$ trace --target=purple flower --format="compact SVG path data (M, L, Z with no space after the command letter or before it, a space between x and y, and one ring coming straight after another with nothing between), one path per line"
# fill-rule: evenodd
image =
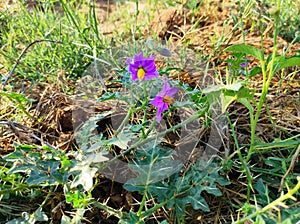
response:
M135 81L139 80L142 81L151 79L159 76L158 71L157 73L156 66L154 60L155 60L154 56L148 58L144 58L142 53L140 53L134 56L134 61L131 65L132 59L130 58L128 58L126 63L129 65L129 70L132 75L132 80Z
M168 80L165 81L162 91L154 98L154 99L150 101L151 104L158 108L157 112L156 117L158 123L161 121L163 112L169 109L169 105L174 103L174 96L178 91L180 89L173 87L171 87L168 82Z
M248 62L244 62L239 65L244 68L248 66Z

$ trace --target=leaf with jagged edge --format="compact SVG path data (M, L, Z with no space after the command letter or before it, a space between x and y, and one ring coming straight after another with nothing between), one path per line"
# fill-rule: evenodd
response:
M202 194L203 191L216 196L220 196L222 195L221 191L217 188L217 184L223 186L229 184L223 177L219 175L219 169L216 164L197 161L183 177L178 174L174 174L168 181L163 181L159 183L152 187L150 192L152 196L156 196L159 202L163 202L167 201L167 207L174 208L177 216L180 217L184 214L184 209L187 204L191 204L195 210L200 209L204 211L210 211L210 209Z
M29 176L26 181L30 185L34 185L44 183L51 185L66 182L69 176L68 172L64 172L61 168L60 153L59 149L54 151L50 148L46 147L38 148L35 146L23 145L15 144L16 148L14 152L4 157L3 158L7 161L15 162L8 172L8 174L19 173L25 173Z
M173 174L179 171L182 167L182 163L178 160L174 160L171 158L174 153L174 150L164 147L157 147L151 148L141 149L137 150L137 159L135 162L131 162L129 165L132 170L138 173L137 177L131 179L125 183L124 188L130 191L137 191L140 193L144 193L145 189L149 189L153 188L154 184L156 184L162 180L167 178Z
M124 150L128 148L129 146L129 142L136 138L136 137L133 133L129 132L121 132L115 137L110 138L112 139L107 140L107 144L110 145L115 145Z
M103 139L102 135L100 134L95 134L94 130L98 127L97 123L101 120L108 117L109 116L113 113L113 111L109 111L101 114L97 114L88 119L77 133L75 134L76 138L76 142L78 145L80 150L84 152L89 152L92 150L90 149L93 145L93 143L98 142L98 143L102 141Z
M121 218L118 223L121 224L134 224L139 223L141 224L145 222L141 222L138 216L134 212L130 211L129 213L124 213L127 215L123 215L125 216Z
M34 213L30 214L26 212L23 212L22 215L21 219L16 219L6 222L6 224L25 224L30 223L45 222L49 221L49 220L45 212L43 212L41 207L39 207Z
M84 163L78 165L69 171L79 171L79 174L74 177L76 178L72 181L71 186L71 188L77 187L78 185L82 185L84 189L84 190L89 191L93 186L93 179L95 175L98 170L97 168L90 167L90 165L86 163Z

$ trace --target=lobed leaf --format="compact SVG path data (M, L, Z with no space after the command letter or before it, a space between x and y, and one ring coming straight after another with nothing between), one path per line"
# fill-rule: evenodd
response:
M200 209L204 211L209 211L210 209L205 199L202 194L203 191L216 196L222 196L221 191L217 188L217 184L224 186L230 183L218 174L219 168L215 164L211 163L205 164L207 163L203 161L199 161L191 167L189 171L183 176L181 176L177 173L173 175L168 179L155 184L156 187L149 188L150 195L156 196L160 203L166 202L168 208L174 208L177 216L179 217L183 215L185 211L185 207L188 203L192 205L195 210Z
M105 93L100 97L102 98L100 98L96 101L97 103L102 102L113 99L122 99L122 95L118 92L111 92L113 93L108 92L106 93Z
M137 177L131 179L125 183L124 188L130 191L137 191L142 194L146 189L151 189L150 192L155 192L156 188L160 191L165 187L159 183L173 174L179 171L182 167L182 163L178 160L174 160L170 157L175 153L172 149L155 147L156 148L141 149L137 151L137 161L129 163L129 165L132 169L134 171L138 173ZM144 158L139 160L139 157Z
M71 186L71 188L74 188L78 186L78 185L82 185L85 191L89 191L93 186L93 179L95 175L98 170L97 168L90 167L89 164L83 164L77 166L70 170L73 171L79 171L79 174L74 177L76 178L72 181Z

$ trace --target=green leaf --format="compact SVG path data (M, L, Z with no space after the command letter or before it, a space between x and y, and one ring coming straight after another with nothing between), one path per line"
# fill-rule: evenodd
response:
M48 221L48 219L47 215L43 212L41 207L40 207L34 212L34 216L32 218L32 223L33 223L37 221L43 222L44 221Z
M59 161L51 160L49 161L39 161L36 166L31 169L29 178L28 178L26 182L30 185L34 185L39 184L46 182L49 184L55 184L59 181L55 178L57 177L61 178L60 179L61 182L63 178L61 176L63 175L57 175L57 174L60 168L60 163ZM56 177L52 175L55 171L57 172L56 175Z
M31 169L33 169L36 167L32 164L22 164L14 163L13 167L8 171L8 174L21 173L29 173Z
M18 161L24 161L26 155L32 152L32 150L36 148L35 146L27 145L23 145L15 144L16 149L15 150L15 151L3 157L6 161L13 161L11 162Z
M278 63L275 68L275 71L273 72L276 72L287 67L298 66L300 66L300 57L291 57L289 58L288 58L284 60L283 61Z
M229 47L225 49L224 50L224 51L238 53L242 53L250 55L261 61L263 60L263 52L261 50L254 47L250 45L244 44L238 44Z
M190 195L186 197L184 197L181 201L177 202L177 206L178 205L181 207L185 207L186 204L190 203L195 210L201 209L202 211L209 212L210 210L210 209L205 199L201 196L201 192L202 190L198 188L194 188L190 191Z
M238 91L242 88L242 84L241 82L237 82L229 85L218 85L210 86L204 89L203 92L205 94L206 94L219 91L222 90L227 90Z
M268 194L268 190L266 185L263 182L262 178L259 178L256 184L253 186L254 188L258 193L256 197L256 201L257 199L259 203L261 203L262 206L266 206L270 201Z
M203 90L203 94L209 94L209 93L221 91L223 87L223 85L212 85L214 86L209 86L204 89Z
M236 83L229 85L223 85L211 86L203 90L203 93L207 94L208 102L212 104L216 102L220 102L221 104L222 113L224 113L230 104L238 98L241 94L240 92L244 92L244 87L243 87L241 82L236 82Z
M87 121L85 123L78 132L77 134L76 132L76 142L81 150L84 152L89 152L91 151L90 148L94 143L94 142L98 142L98 143L102 141L102 135L95 134L94 130L98 127L97 123L101 120L109 116L113 113L113 111L109 111L101 114L98 114L92 117ZM97 145L92 146L95 147L92 149L97 149L96 146Z
M123 213L123 216L118 223L121 224L138 224L136 223L141 224L145 222L141 222L139 218L134 212L130 211L128 215L128 213Z
M47 222L48 220L48 218L46 214L42 211L42 208L38 208L34 213L30 214L26 212L23 212L22 215L22 219L15 219L8 222L5 223L7 224L33 224L37 222Z
M71 188L77 187L78 185L82 185L84 189L84 190L89 191L93 186L93 179L95 175L98 170L97 168L93 168L88 165L90 164L81 164L83 165L78 165L69 171L78 171L80 172L78 176L77 174L71 184Z
M168 221L166 220L162 220L164 221L160 222L160 224L168 224Z
M0 91L0 95L8 97L9 99L13 99L20 103L26 103L24 104L32 102L34 100L28 99L21 94L13 92L4 92Z
M182 168L182 164L180 161L171 159L174 152L172 149L155 147L156 148L139 149L136 156L137 161L129 163L130 168L139 174L136 178L131 179L125 183L124 188L132 192L137 191L143 194L145 189L149 189L153 187L155 188L158 187L154 184L168 177L177 172ZM159 188L163 187L160 184ZM138 158L141 157L141 159ZM155 191L155 189L152 190Z
M190 101L184 101L180 102L176 102L172 105L177 108L184 107L189 107L187 108L195 107L195 103Z
M26 182L30 185L36 185L46 182L49 178L47 174L40 171L41 170L34 169L36 170L31 170L30 175L30 176L27 180Z
M261 67L257 66L253 68L252 68L249 74L249 78L250 78L262 72L262 71Z
M1 95L6 97L11 101L15 103L23 113L27 115L30 119L34 120L31 114L27 111L25 107L27 104L32 102L32 100L26 98L21 94L20 94L13 92L4 92L0 91L0 97Z
M170 177L168 182L165 181L157 183L155 187L150 188L151 194L156 196L159 202L167 202L167 207L174 208L176 213L177 217L181 217L185 211L185 206L190 203L194 209L200 209L204 211L208 211L210 210L207 203L202 195L202 192L205 191L210 194L217 196L221 196L221 191L217 188L216 183L222 186L229 184L223 177L219 175L219 169L218 164L212 163L207 163L204 161L199 161L194 164L186 174L182 176L176 173Z
M29 185L33 185L37 184L46 183L51 185L59 183L63 183L67 181L69 176L66 169L61 169L61 163L59 155L59 150L52 151L51 149L43 147L43 150L39 149L36 149L36 147L25 145L16 145L16 148L14 152L4 157L5 160L14 162L14 164L7 174L20 173L25 173L29 175L29 177L26 181Z
M252 105L251 104L248 99L244 98L238 98L238 100L237 101L241 103L248 109L251 114L253 114L254 109Z
M71 218L67 216L64 214L63 215L61 219L61 224L72 224L72 222Z
M115 138L112 138L107 141L109 145L115 145L122 149L124 149L124 150L128 148L128 143L134 139L135 138L137 137L132 133L128 133L123 132L119 133Z
M64 193L66 200L66 202L72 204L73 208L79 209L84 208L88 205L89 199L89 194L87 194L84 192L77 189L71 190L67 189L70 187L66 185L64 187ZM73 221L72 223L74 223Z
M138 124L134 125L129 126L131 127L131 131L135 133L139 132L142 128L143 126L143 124Z
M100 151L87 154L86 155L85 162L89 164L95 163L99 163L109 160L109 159L110 158L103 156L108 154L108 152L104 150Z
M221 93L220 99L221 97L221 105L222 107L221 112L224 113L226 112L226 110L231 103L237 99L237 94L235 92L231 91L224 91L222 95Z
M282 220L285 220L281 223L284 224L290 224L299 222L300 219L299 206L294 206L296 207L291 207L287 209L282 210Z
M104 93L101 97L102 98L100 98L96 101L97 103L102 102L113 99L122 99L122 95L118 92L112 92L114 93L106 92L108 93Z

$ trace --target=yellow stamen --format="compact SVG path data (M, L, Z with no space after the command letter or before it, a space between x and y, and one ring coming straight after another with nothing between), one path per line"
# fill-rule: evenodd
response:
M144 78L144 77L146 73L144 69L142 68L144 67L140 67L139 69L138 67L137 75L140 81L141 80Z
M168 96L164 96L163 98L163 102L170 104L173 104L174 103L174 99L172 97Z

